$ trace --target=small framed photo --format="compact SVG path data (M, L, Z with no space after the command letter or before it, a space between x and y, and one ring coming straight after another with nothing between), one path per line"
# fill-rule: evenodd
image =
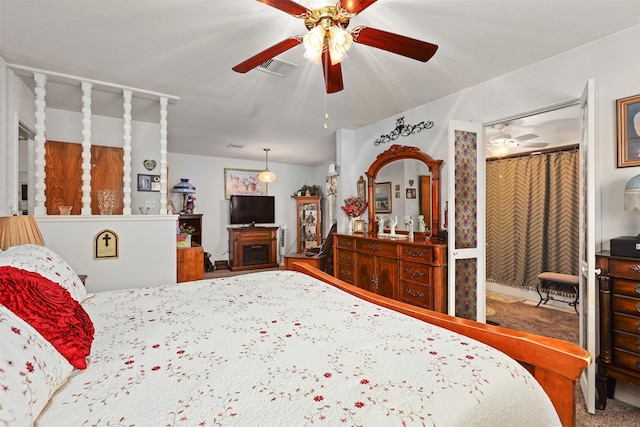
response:
M353 231L354 233L363 234L365 230L365 221L363 220L355 220L354 223L354 227Z
M616 100L617 124L618 167L640 166L640 94L625 98Z
M415 199L416 197L416 189L414 188L407 188L406 191L406 198L409 199Z
M138 182L137 189L138 191L153 192L160 192L160 175L156 175L138 174Z

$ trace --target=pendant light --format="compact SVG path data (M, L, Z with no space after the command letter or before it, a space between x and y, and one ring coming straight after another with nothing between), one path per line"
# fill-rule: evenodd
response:
M259 180L263 182L268 183L273 181L276 179L276 175L268 169L268 152L271 150L267 148L264 149L265 153L265 170L260 173L258 177Z

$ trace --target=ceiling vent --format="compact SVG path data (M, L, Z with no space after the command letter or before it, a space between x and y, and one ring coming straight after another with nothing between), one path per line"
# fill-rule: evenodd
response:
M240 145L232 143L229 143L227 146L227 148L235 148L240 149L244 148L244 145Z
M278 59L271 59L266 61L257 67L258 70L281 77L284 77L290 74L298 65L289 62Z

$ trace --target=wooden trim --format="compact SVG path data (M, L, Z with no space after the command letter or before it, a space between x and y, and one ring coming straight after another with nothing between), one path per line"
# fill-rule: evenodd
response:
M308 265L293 262L293 269L318 279L346 292L362 299L461 334L489 345L505 353L517 361L527 369L541 385L551 400L564 427L575 425L575 391L576 381L584 368L590 365L592 358L590 354L580 346L566 341L481 323L471 320L455 317L425 309L377 295L346 283Z

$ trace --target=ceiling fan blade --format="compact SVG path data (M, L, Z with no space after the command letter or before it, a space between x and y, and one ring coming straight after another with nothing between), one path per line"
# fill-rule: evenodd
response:
M525 148L543 148L549 145L548 143L538 142L533 142L531 143L527 143L519 144L520 147Z
M533 139L538 137L538 135L534 134L525 134L514 138L517 140L522 142L528 140Z
M302 36L293 36L270 47L233 67L233 70L240 73L245 73L249 71L270 59L302 43Z
M260 2L266 4L296 17L299 17L308 13L308 9L298 3L291 0L257 0Z
M353 14L357 14L361 12L368 7L378 0L340 0L340 6L344 9Z
M438 46L430 43L388 32L368 27L361 26L356 28L351 32L354 42L374 47L424 62L428 61L437 52Z
M342 76L341 65L340 63L332 64L329 49L325 48L323 51L322 58L323 70L325 81L326 89L326 93L335 93L340 91L344 88Z

